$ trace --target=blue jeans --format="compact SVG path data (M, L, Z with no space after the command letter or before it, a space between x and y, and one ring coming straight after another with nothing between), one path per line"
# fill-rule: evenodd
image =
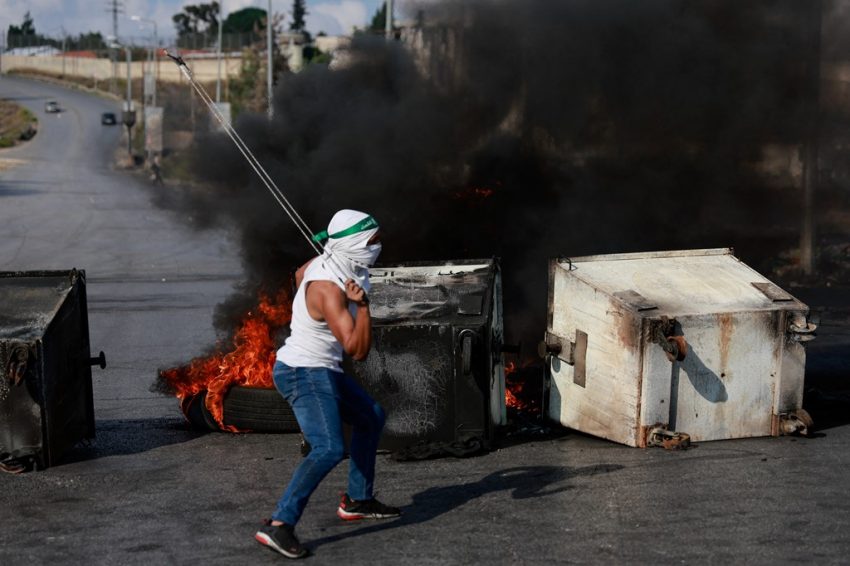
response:
M304 436L311 446L310 454L298 465L271 518L293 525L297 523L311 495L321 481L344 457L343 421L352 425L348 495L355 500L372 499L376 451L385 420L384 411L353 379L343 373L324 368L290 367L277 360L273 370L274 385L291 406Z

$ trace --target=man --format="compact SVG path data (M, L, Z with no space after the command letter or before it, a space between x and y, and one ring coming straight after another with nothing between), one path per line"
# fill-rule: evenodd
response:
M340 210L331 220L327 232L317 235L316 239L328 238L323 254L304 265L296 273L297 292L294 299L290 336L278 351L273 373L275 386L290 404L311 451L296 469L269 522L256 533L255 540L290 558L300 558L307 553L294 534L294 529L311 495L323 478L344 458L343 421L352 425L348 490L342 497L337 513L344 520L398 517L399 509L382 504L372 497L377 446L385 419L384 411L354 380L342 372L340 364L344 352L357 360L365 360L371 345L371 323L368 298L369 284L369 267L375 263L381 249L377 222L367 214L351 210Z

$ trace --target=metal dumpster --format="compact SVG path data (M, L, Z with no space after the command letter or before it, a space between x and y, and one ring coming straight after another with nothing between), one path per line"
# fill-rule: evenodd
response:
M496 427L506 423L503 346L501 274L496 260L462 260L436 263L406 263L372 269L370 299L373 324L373 348L366 360L352 364L350 371L386 410L387 418L381 447L393 449L424 442L451 443L486 442L492 438Z
M22 460L32 459L40 469L54 465L66 451L82 440L93 438L95 434L91 372L91 365L95 363L106 366L102 351L99 358L90 359L85 277L83 270L63 271L0 272L0 457Z
M814 326L807 321L808 307L736 258L731 249L697 250L593 256L550 261L547 332L540 348L548 360L549 373L546 415L567 427L632 446L645 447L659 430L682 431L695 441L774 435L804 429L810 422L802 407L805 352L802 343L814 337Z

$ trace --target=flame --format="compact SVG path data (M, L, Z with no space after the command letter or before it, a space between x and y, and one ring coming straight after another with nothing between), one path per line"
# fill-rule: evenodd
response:
M517 366L515 362L508 362L505 366L505 401L507 407L522 410L528 404L520 400L519 396L521 395L524 383L510 379L510 376L516 372Z
M453 193L453 199L458 200L475 201L475 202L484 200L490 197L495 193L494 189L486 187L468 187L467 189Z
M205 405L223 431L240 432L237 428L223 423L223 399L230 387L234 385L262 388L273 388L272 371L275 360L276 350L275 333L291 319L291 302L287 293L281 290L275 297L262 293L256 308L245 315L233 337L232 348L228 353L220 350L209 356L195 358L187 365L162 371L161 375L174 389L179 400L207 391Z

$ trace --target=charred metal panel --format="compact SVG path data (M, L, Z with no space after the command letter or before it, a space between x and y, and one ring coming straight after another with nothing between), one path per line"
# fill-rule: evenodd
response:
M33 458L41 468L54 465L67 450L83 439L94 437L94 420L85 279L84 271L65 271L19 272L0 272L0 455L16 458Z
M451 442L492 438L496 426L505 422L504 371L502 360L501 282L498 263L494 260L469 260L434 264L408 263L371 269L370 309L373 321L373 348L366 360L353 363L351 370L355 376L385 409L387 417L382 443L383 448L398 448L421 442Z
M659 425L689 434L694 442L775 434L775 415L801 409L805 353L800 342L811 338L813 327L804 320L809 308L735 258L729 249L598 256L572 259L569 263L554 260L550 272L550 332L573 337L580 328L588 333L585 388L576 387L574 369L551 357L550 417L569 427L634 446L645 446L647 427ZM670 355L668 340L677 346L677 355Z

